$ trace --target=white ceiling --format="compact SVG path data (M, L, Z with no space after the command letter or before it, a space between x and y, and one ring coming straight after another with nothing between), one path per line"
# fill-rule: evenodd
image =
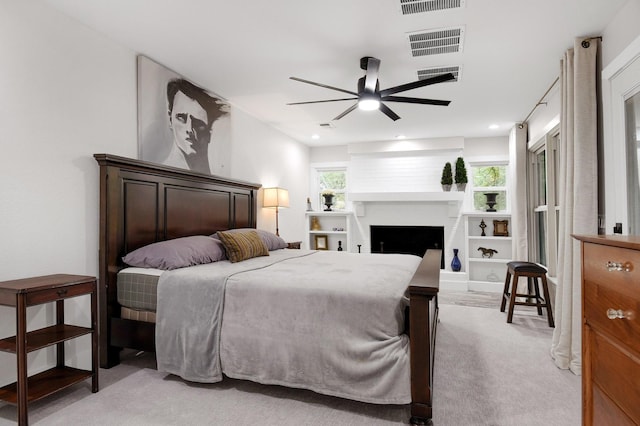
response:
M295 139L312 146L337 145L355 142L391 140L402 133L408 140L453 136L484 137L507 135L511 126L524 119L558 75L560 59L566 49L572 47L574 37L599 35L626 0L470 0L460 9L403 16L400 12L400 0L227 0L41 0L136 52L154 59ZM387 103L402 118L394 122L378 111L354 111L338 121L330 121L351 105L351 101L295 106L285 103L346 97L343 93L290 80L293 76L356 92L356 80L363 75L358 62L365 55L381 59L379 77L381 89L417 80L417 69L454 65L461 66L461 81L418 88L397 95L451 100L449 107L394 103ZM407 32L464 26L463 52L413 58L410 53ZM320 123L332 123L332 128L321 128ZM489 124L498 124L498 129L489 129ZM317 141L310 137L315 133L321 136Z

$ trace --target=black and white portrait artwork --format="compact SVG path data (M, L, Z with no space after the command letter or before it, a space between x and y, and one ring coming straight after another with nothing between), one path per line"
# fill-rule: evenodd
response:
M138 55L138 103L139 159L213 175L229 176L230 144L230 106L226 101L185 79L180 75L144 56Z

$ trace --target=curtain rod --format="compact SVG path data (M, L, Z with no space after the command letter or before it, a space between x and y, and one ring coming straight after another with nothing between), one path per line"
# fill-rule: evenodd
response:
M518 126L521 130L524 126L524 125L533 113L538 106L542 105L546 105L546 102L542 102L548 94L557 83L559 80L559 76L555 80L529 113L526 117ZM602 36L595 36L593 37L589 37L582 40L581 45L584 49L590 47L590 41L596 39L601 41L603 40Z
M547 95L559 81L559 77L558 76L555 80L540 99L535 105L533 108L525 118L518 126L521 130L524 126L524 125L533 113L538 106L542 105L546 105L547 103L543 101Z
M595 36L593 37L586 38L581 42L581 46L584 48L586 48L590 47L590 41L596 39L600 40L601 41L603 40L602 36Z

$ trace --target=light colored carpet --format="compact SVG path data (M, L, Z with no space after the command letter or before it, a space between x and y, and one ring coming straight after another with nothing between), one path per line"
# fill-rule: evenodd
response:
M506 324L506 314L500 313L498 308L492 309L441 303L436 350L436 365L433 421L435 426L489 425L494 426L528 425L565 426L580 425L580 378L567 371L557 369L548 355L552 331L547 325L545 318L536 316L535 309L523 308L514 315L514 324ZM395 425L408 423L409 412L407 406L378 406L319 395L308 391L261 385L246 381L227 379L218 384L206 385L191 384L155 371L152 357L146 353L140 357L129 356L122 364L109 370L101 370L101 391L91 395L89 383L78 385L30 405L30 424L35 425L223 425ZM0 405L0 425L16 425L15 406Z

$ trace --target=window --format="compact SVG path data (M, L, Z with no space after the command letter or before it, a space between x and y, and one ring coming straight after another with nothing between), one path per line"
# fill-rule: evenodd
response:
M531 214L529 230L529 249L530 259L547 267L551 276L556 276L556 266L559 236L559 229L558 224L560 208L558 202L558 184L557 180L559 163L558 147L559 143L559 130L555 128L541 139L529 148L528 176L530 200L529 202Z
M473 206L473 210L485 211L487 208L487 198L486 193L497 193L494 209L498 211L504 211L508 210L507 193L507 164L476 164L470 163L472 188Z
M323 168L321 169L316 169L317 183L316 200L318 201L318 205L322 206L323 204L322 192L327 191L332 191L334 194L334 203L332 207L333 210L345 210L347 203L346 197L347 187L347 173L346 168Z

